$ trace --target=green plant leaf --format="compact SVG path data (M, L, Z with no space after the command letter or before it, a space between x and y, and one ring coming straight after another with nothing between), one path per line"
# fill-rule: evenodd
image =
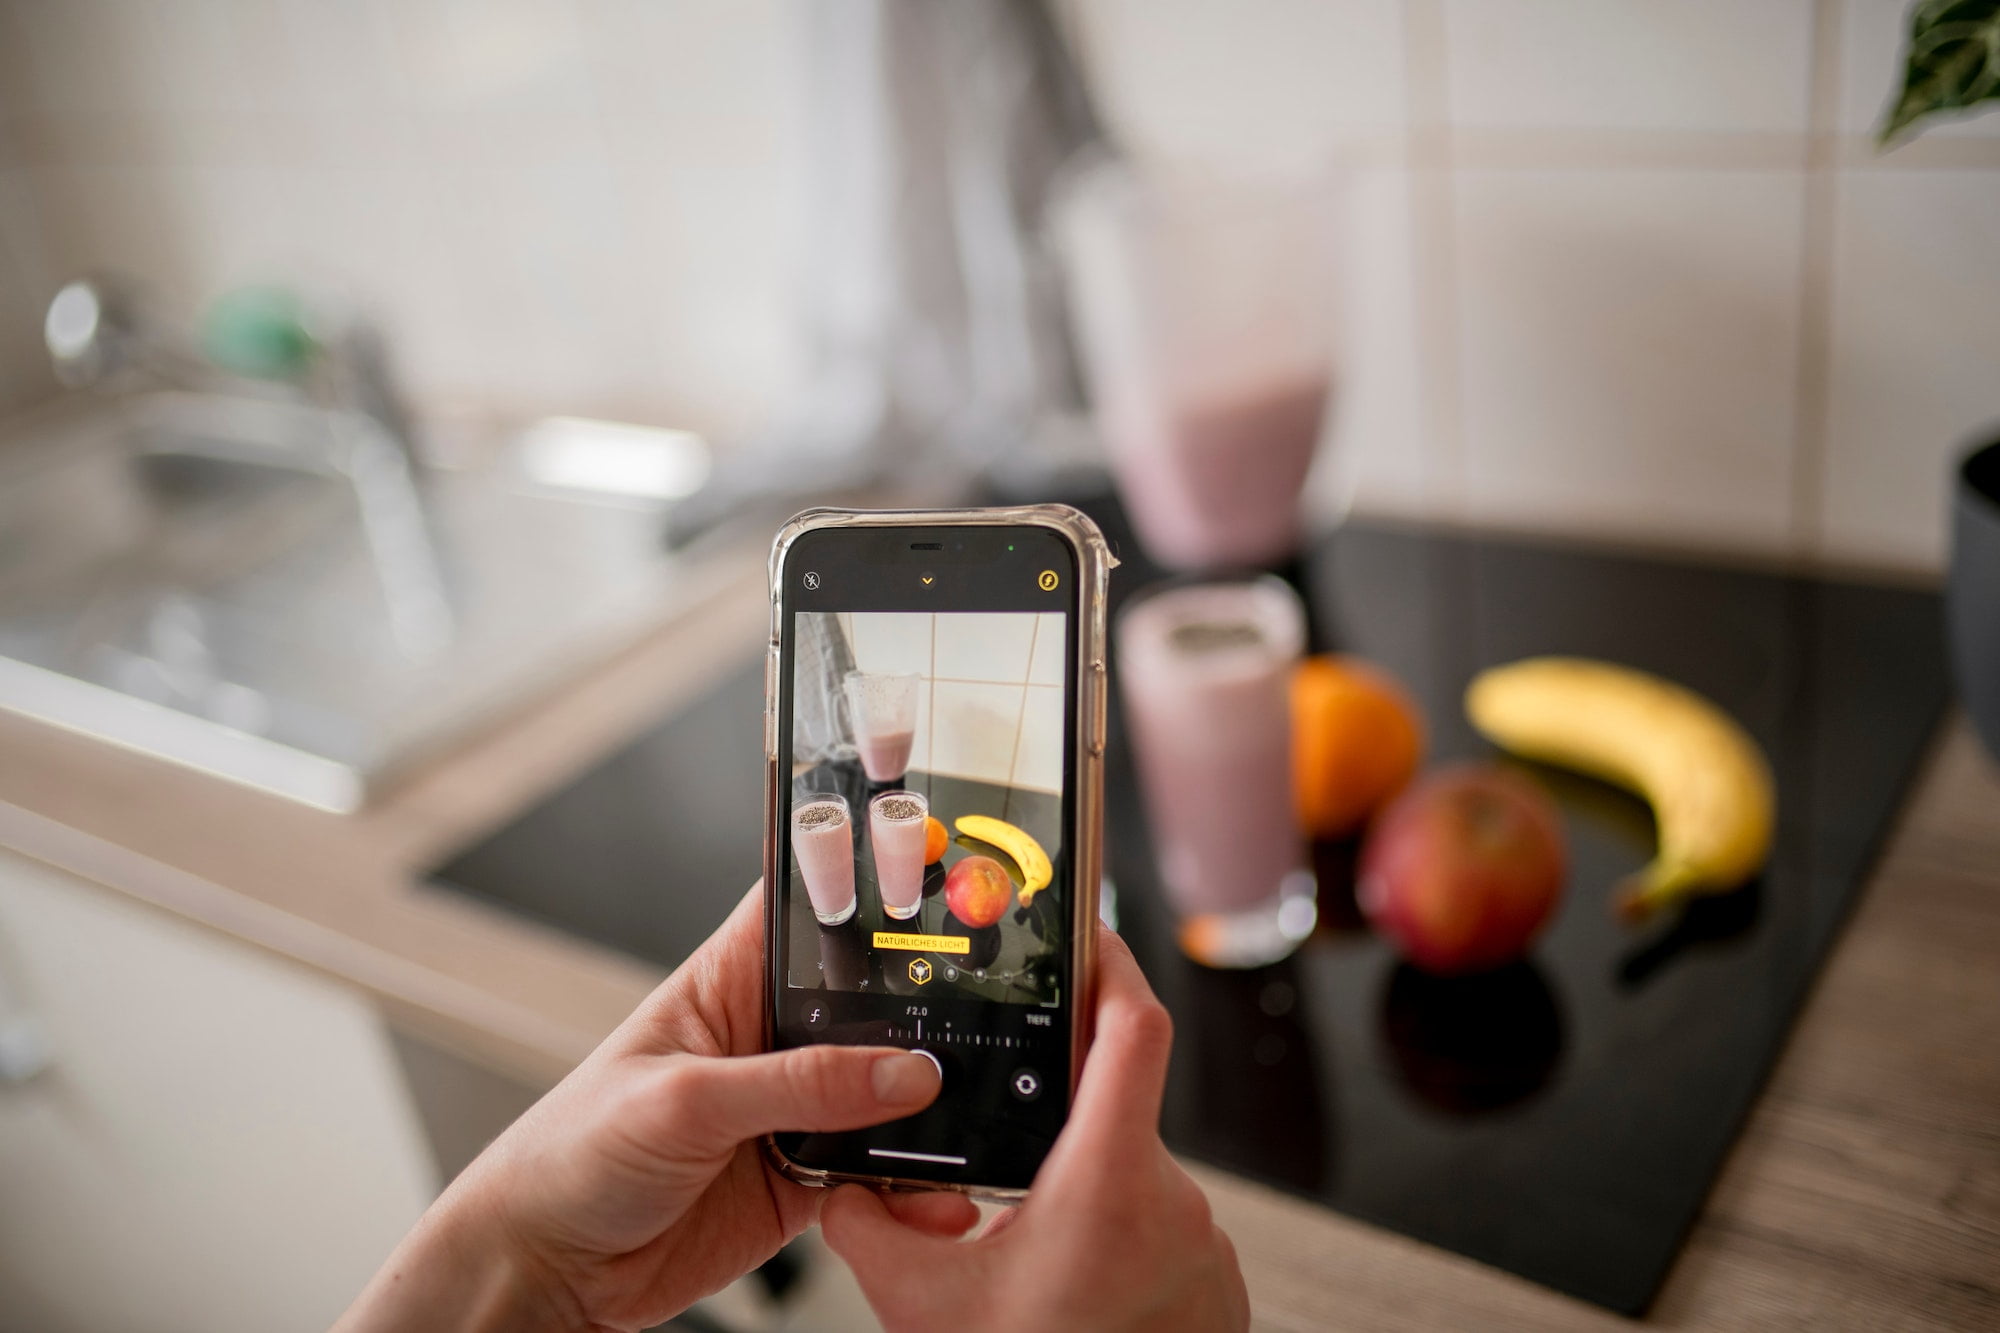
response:
M1879 142L1885 144L1920 121L1942 112L1965 109L2000 97L2000 0L1924 0L1912 7L1903 89L1880 131Z

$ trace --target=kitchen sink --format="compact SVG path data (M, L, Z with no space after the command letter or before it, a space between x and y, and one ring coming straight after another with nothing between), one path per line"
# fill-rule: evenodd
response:
M291 400L166 391L68 400L0 435L0 706L340 812L358 808L372 785L425 749L618 645L670 614L695 585L692 556L669 557L659 543L660 506L588 499L538 486L502 450L491 465L457 471L410 466L371 419Z

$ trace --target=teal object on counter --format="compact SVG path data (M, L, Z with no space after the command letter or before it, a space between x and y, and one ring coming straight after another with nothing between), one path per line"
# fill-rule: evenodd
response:
M246 286L224 293L209 307L202 325L202 347L209 360L224 371L264 379L297 379L307 372L321 349L306 325L304 300L288 289L275 286Z

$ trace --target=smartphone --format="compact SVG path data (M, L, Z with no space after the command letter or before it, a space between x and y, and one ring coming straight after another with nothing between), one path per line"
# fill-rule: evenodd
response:
M896 1046L925 1053L940 1068L941 1094L922 1114L847 1134L775 1134L765 1149L780 1171L801 1182L953 1190L1006 1201L1022 1198L1065 1122L1089 1035L1102 818L1106 588L1115 561L1094 522L1066 505L936 511L807 510L786 524L773 544L765 744L767 760L765 1033L768 1050L828 1042Z

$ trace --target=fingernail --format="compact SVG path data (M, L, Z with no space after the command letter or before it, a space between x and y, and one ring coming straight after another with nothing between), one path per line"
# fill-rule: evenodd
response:
M940 1082L939 1071L929 1057L912 1053L884 1057L876 1062L871 1072L873 1090L878 1100L885 1103L904 1104L926 1100L936 1092Z

